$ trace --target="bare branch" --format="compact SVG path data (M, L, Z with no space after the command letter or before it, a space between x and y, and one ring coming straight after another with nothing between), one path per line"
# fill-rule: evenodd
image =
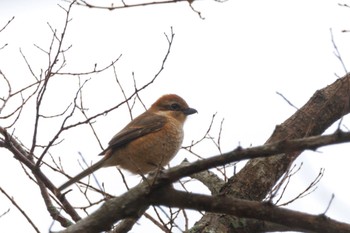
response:
M324 169L320 169L320 171L316 178L312 181L306 189L299 193L296 197L292 199L287 202L278 205L281 206L285 206L297 200L306 196L315 191L317 187L316 186L319 182L323 176L324 172Z
M155 225L160 228L163 232L167 232L168 229L162 224L160 223L150 215L147 213L145 213L144 216L148 219Z
M30 149L30 155L34 154L34 150L36 146L36 142L38 133L39 126L40 112L41 104L43 100L50 79L53 75L53 70L56 65L58 61L58 58L62 52L63 41L65 37L68 24L70 20L70 12L72 7L74 3L74 1L69 5L67 10L65 10L66 14L65 22L62 31L61 35L58 39L56 35L56 30L53 30L53 34L52 39L49 50L48 59L49 57L49 62L48 67L45 73L44 82L40 83L42 84L38 91L36 102L36 112L34 124L34 130L32 140L32 145ZM52 60L51 61L52 47L55 40L56 38L58 42L57 48ZM44 152L40 157L39 161L37 163L39 166L41 158L44 156ZM58 70L60 69L59 67Z
M59 199L62 204L62 206L67 213L74 219L72 220L78 221L81 219L74 209L66 199L65 196L58 192L57 188L53 185L49 178L40 170L40 168L35 165L33 161L30 160L29 152L23 148L17 140L9 134L4 128L0 127L0 134L4 137L3 141L0 145L2 145L10 151L14 156L18 160L31 170L31 171L35 176L37 180L43 182L48 189Z
M84 106L83 97L83 91L82 87L86 82L90 80L91 79L86 80L83 85L82 83L81 85L81 79L79 75L79 90L78 88L79 96L79 106L76 102L75 105L78 108L85 118L86 119L88 119L88 117L86 113L86 109L87 110ZM88 124L89 125L91 130L92 130L93 134L99 145L102 151L103 147L102 144L100 140L94 127L93 126L93 122L89 121Z
M114 64L113 65L113 70L116 82L117 82L118 86L120 89L123 95L124 99L126 102L125 102L127 105L131 120L133 119L132 112L132 110L128 101L127 101L127 97L125 93L124 89L119 80L118 77L116 70L116 68Z
M131 189L126 193L118 197L106 201L98 210L79 222L62 231L62 233L66 233L81 232L83 228L86 233L98 232L109 229L116 221L138 215L140 208L143 210L152 204L173 207L193 209L211 212L222 213L247 218L251 218L274 222L288 226L292 229L304 229L319 232L345 232L350 232L350 225L338 222L322 216L317 216L277 207L270 204L253 201L243 200L227 196L210 196L179 191L175 190L167 185L168 181L161 175L153 181L144 182Z
M288 104L297 110L299 110L299 108L297 107L290 101L281 93L280 92L276 92L276 94L280 95Z
M173 43L174 37L175 35L172 26L171 29L170 35L167 35L165 32L164 34L167 39L168 43L168 48L161 64L161 66L157 73L154 75L153 79L148 82L148 83L144 85L140 88L138 88L136 93L137 93L146 88L151 84L154 82L164 69L165 65L166 62L170 53L171 48Z
M64 126L61 130L61 132L77 126L85 124L91 121L96 118L104 115L118 108L125 103L130 100L135 96L141 91L148 87L150 85L156 80L163 70L166 62L170 53L171 48L175 33L174 35L173 31L171 27L171 31L170 40L167 35L168 41L168 48L161 64L161 66L152 79L145 84L140 88L138 88L126 99L117 105L97 114L90 117L83 121L78 122L70 125Z
M205 185L210 191L213 195L219 194L221 188L225 183L225 181L224 181L218 177L215 173L208 171L204 171L190 175L190 177L196 179Z
M8 25L15 19L15 16L14 16L0 29L0 33L4 30L5 30Z
M31 87L32 86L38 84L40 84L41 81L44 81L40 79L34 72L31 65L30 64L26 57L22 51L22 49L18 50L20 51L21 55L25 62L29 70L32 75L36 80L37 82L34 83L17 92L17 93L19 92L23 92L21 91Z
M1 214L0 213L0 218L4 216L10 212L10 208L8 209Z
M114 66L119 60L122 56L122 54L120 54L116 59L111 62L111 64L105 66L99 69L97 69L97 64L95 64L93 70L89 71L81 72L59 72L61 71L56 72L52 72L53 75L63 75L80 76L94 74L100 73Z
M3 102L1 107L0 108L0 115L2 111L6 105L6 104L9 99L11 95L12 90L11 85L9 81L3 72L0 69L0 75L5 81L7 86L8 92L7 97L0 97L0 100ZM1 116L0 118L1 120Z
M282 189L282 192L279 197L274 203L276 206L282 198L285 192L286 191L292 177L294 175L300 170L303 164L302 162L299 167L294 171L294 170L296 167L296 165L295 165L287 171L281 179L279 183L275 186L267 196L268 197L264 199L268 202L271 202L272 204L272 201L277 195L280 189ZM283 190L282 188L283 186Z
M335 41L334 38L333 34L332 29L330 29L331 39L333 46L335 51L333 52L334 54L341 64L346 74L347 73L348 73L346 66L339 51Z
M201 12L195 9L194 8L192 4L192 1L194 0L187 0L189 3L189 5L193 12L197 13L200 19L204 20L205 19L202 15Z
M167 188L166 190L162 190L161 194L156 192L153 196L154 199L150 201L157 203L155 204L177 207L221 213L238 216L242 218L247 218L258 219L281 224L288 226L292 229L298 228L316 232L331 233L336 232L341 233L350 232L350 225L333 220L322 215L312 215L277 207L264 203L253 201L248 201L221 195L219 199L217 196L209 196L198 194L188 193Z
M25 212L16 202L11 196L7 194L5 190L3 190L0 186L0 192L1 192L5 195L7 199L11 201L11 202L19 211L26 219L33 228L37 233L40 233L39 229L37 227L30 218Z
M326 215L326 214L330 207L334 199L335 195L333 193L330 199L326 209L322 215Z
M128 8L146 6L154 5L167 4L180 2L182 1L186 2L189 0L170 0L160 1L148 2L132 4L127 4L123 1L122 0L122 4L118 6L116 6L113 4L110 5L112 6L100 6L91 4L84 0L81 0L76 2L77 5L86 7L91 8L101 9L108 10L114 10Z
M11 117L15 114L17 113L17 115L14 120L12 124L6 128L10 128L16 121L19 117L22 110L25 105L36 93L39 87L38 85L36 90L35 90L31 93L25 98L24 99L22 91L10 94L10 97L9 95L8 99L12 97L17 94L21 94L20 95L22 102L18 107L11 112L6 115L1 116L0 119L7 119ZM26 89L27 88L23 88L22 90Z
M211 121L208 128L204 134L203 137L196 141L192 141L191 143L192 144L188 146L184 146L181 148L188 150L190 152L192 152L192 147L198 144L204 140L208 138L210 138L209 133L211 131L214 121L215 118L217 113L214 113L211 118Z

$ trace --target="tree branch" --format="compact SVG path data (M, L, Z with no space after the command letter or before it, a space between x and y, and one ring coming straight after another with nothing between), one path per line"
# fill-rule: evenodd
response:
M296 215L299 220L305 217L304 225L295 226L304 228L308 230L315 230L315 227L310 226L310 222L320 221L324 227L330 225L327 231L323 227L323 232L330 232L336 228L341 230L338 232L350 232L350 225L338 223L325 217L318 219L317 217L305 214L298 215L298 212L282 212L285 210L277 210L278 214L274 216L270 216L277 207L269 208L273 205L236 199L232 197L225 197L220 195L211 197L198 194L193 194L196 199L191 199L183 197L173 203L163 203L161 196L168 196L169 189L163 190L170 184L184 177L201 171L232 162L244 159L253 158L309 149L315 149L321 146L350 141L350 133L344 133L338 130L335 134L323 136L316 136L300 139L288 140L245 149L240 148L231 152L195 162L187 164L183 164L164 171L156 176L149 179L120 196L107 201L96 211L89 216L64 230L62 233L75 232L79 232L83 229L88 233L109 230L113 224L123 219L139 217L151 204L166 204L171 207L186 208L193 208L199 210L211 211L221 213L237 214L240 217L252 217L263 220L271 221L289 226L294 224L291 219L284 221L276 217L279 213L283 216ZM242 201L244 211L242 215L237 212L240 209L234 209L226 204L232 201ZM213 203L206 207L207 205L199 206L211 198L215 198L215 204ZM262 213L255 213L257 205L262 209ZM176 195L167 198L175 198ZM227 209L223 209L226 205ZM197 196L200 199L196 200Z
M165 190L160 190L152 194L151 199L151 204L162 205L172 207L192 209L203 211L232 215L238 216L242 218L248 218L268 221L281 224L287 226L291 229L305 229L310 231L328 233L350 233L350 225L333 220L323 215L312 215L300 212L277 207L268 203L253 201L249 201L235 198L228 196L210 196L199 194L189 193L169 188Z
M18 210L26 219L33 228L36 231L34 232L40 233L39 229L37 227L26 213L16 202L15 200L0 187L0 192L2 192L11 202Z
M224 165L230 163L249 159L276 156L281 156L286 153L291 153L300 152L307 149L311 150L315 150L320 147L328 145L350 142L350 133L345 133L339 130L333 134L322 136L314 136L305 138L289 140L285 140L273 143L269 143L264 145L244 149L240 147L230 152L214 156L207 159L199 160L195 162L178 166L164 171L163 180L166 176L170 182L174 182L184 177L209 169Z
M266 143L278 142L288 139L302 138L313 135L318 135L323 132L335 122L340 119L349 112L350 74L348 74L337 80L332 84L320 90L316 91L307 103L281 125L277 126L273 134ZM280 154L276 153L277 156L271 156L268 158L261 158L250 160L235 176L231 177L221 191L222 195L231 195L234 197L259 201L265 198L275 184L288 169L302 151L298 151ZM193 228L195 233L206 232L217 229L226 229L230 226L221 223L232 222L231 216L225 216L229 219L223 220L224 216L207 213L201 220L197 222ZM246 231L250 233L256 231Z
M50 180L40 169L40 167L37 167L32 161L28 159L28 152L18 143L16 139L11 136L4 128L0 127L0 133L4 138L0 140L4 143L0 143L2 145L6 148L13 154L14 158L22 163L31 170L31 172L35 175L36 179L44 184L61 202L65 210L75 221L79 221L81 219L75 210L66 199L64 195L61 194ZM65 224L70 222L66 220L60 223L64 226L68 226ZM56 219L65 219L64 217L56 215Z

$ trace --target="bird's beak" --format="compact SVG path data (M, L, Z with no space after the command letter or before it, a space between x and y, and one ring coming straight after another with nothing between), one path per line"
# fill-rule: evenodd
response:
M195 109L191 108L186 108L188 109L184 109L183 112L185 115L189 115L199 112Z

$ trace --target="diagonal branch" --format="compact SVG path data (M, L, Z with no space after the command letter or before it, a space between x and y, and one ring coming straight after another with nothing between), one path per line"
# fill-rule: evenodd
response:
M274 132L266 143L270 143L288 139L301 138L313 135L317 135L321 134L334 123L349 113L350 74L348 74L326 87L315 92L308 102L294 114L283 123L277 126ZM230 178L226 184L222 187L221 192L224 195L231 195L238 198L253 200L263 200L283 174L288 170L296 158L300 155L301 151L280 154L276 153L276 156L271 156L267 158L260 158L251 160L234 176ZM224 223L232 223L233 219L229 216L218 215L207 213L201 220L197 222L193 228L195 233L206 232L219 228L226 229L231 227ZM256 232L254 230L246 232Z
M24 149L17 141L17 140L10 135L4 128L0 127L0 135L4 136L0 140L0 145L8 149L13 154L14 158L22 163L31 170L38 182L41 182L59 199L63 206L62 206L65 210L75 221L79 221L81 219L75 210L70 204L65 197L65 196L58 192L57 193L57 189L47 176L40 170L40 167L35 166L34 162L29 159L29 152ZM60 215L55 215L56 220L62 219L61 224L65 226L69 225L69 221Z
M0 192L2 192L11 202L19 211L26 219L33 228L34 228L35 232L40 233L39 229L37 227L34 223L26 213L16 202L7 192L0 187Z

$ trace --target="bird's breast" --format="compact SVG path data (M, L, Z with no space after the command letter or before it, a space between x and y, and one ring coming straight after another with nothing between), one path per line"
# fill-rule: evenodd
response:
M169 163L171 159L175 156L181 147L184 135L183 130L183 124L175 120L169 119L160 130L145 135L132 141L126 145L115 150L116 151L111 151L111 156L106 166L113 166L117 165L133 173L140 174L145 174L151 171L162 168Z

